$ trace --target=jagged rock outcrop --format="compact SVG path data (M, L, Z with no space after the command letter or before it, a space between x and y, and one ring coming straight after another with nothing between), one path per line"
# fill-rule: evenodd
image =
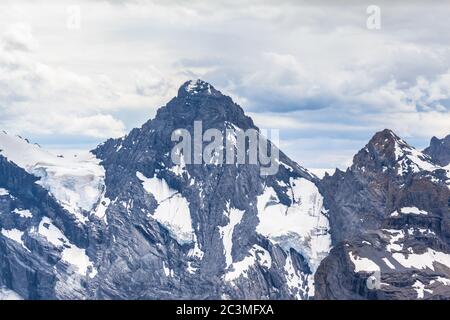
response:
M173 164L170 154L176 143L171 141L172 133L182 127L194 137L194 121L202 121L203 131L216 128L220 131L257 129L240 107L204 81L185 83L179 90L178 95L158 111L156 117L122 139L110 140L94 151L106 170L106 196L112 203L107 213L109 229L115 240L104 254L99 277L104 276L99 292L101 296L113 297L121 291L119 279L127 276L127 282L143 289L137 294L133 288L133 297L190 298L230 298L277 299L306 298L312 295L311 269L316 267L317 254L327 251L327 246L318 249L306 239L316 230L309 225L305 234L276 222L273 231L261 217L269 210L285 210L292 207L291 217L305 215L296 208L316 211L308 213L316 220L323 218L321 200L309 173L281 153L279 161L281 165L276 175L264 177L260 176L260 165ZM151 184L165 184L175 195L167 200L164 195L155 196ZM295 183L305 184L303 204L292 194ZM176 208L179 215L165 218L162 208ZM298 282L287 284L292 277L298 278ZM147 251L145 262L142 258L143 248ZM234 136L227 134L225 139L236 140ZM130 233L136 241L129 243ZM320 236L327 242L327 233ZM105 272L111 267L115 272ZM123 253L122 246L128 247Z
M316 274L316 289L318 299L387 299L448 298L450 291L450 222L449 201L450 197L449 182L449 170L441 167L427 155L413 148L388 129L377 133L365 147L355 155L352 166L346 172L338 171L332 176L326 176L323 180L320 188L325 198L325 203L330 209L330 222L334 247L327 258L323 260ZM367 279L373 275L378 278L377 287L371 289L367 285Z
M314 295L313 274L330 248L328 221L316 178L281 152L276 159L278 170L272 175L261 175L262 163L244 164L227 164L216 159L210 163L192 164L186 159L197 152L195 146L188 155L184 149L181 163L174 163L171 154L177 142L171 139L173 133L181 129L194 137L197 133L194 122L201 121L200 134L211 128L223 136L223 146L238 152L238 134L252 128L262 138L256 126L232 100L205 82L199 80L186 82L167 105L159 109L155 118L120 139L110 139L87 155L76 158L55 157L22 140L4 136L0 141L5 167L3 175L11 184L0 180L0 186L4 191L0 201L5 203L0 214L0 254L5 257L0 272L0 285L28 299L56 298L102 299L307 299ZM12 203L26 198L15 190L26 190L15 174L9 172L14 166L26 179L36 203L51 203L51 209L45 207L36 209L28 202ZM8 219L15 207L31 210L27 218ZM20 264L28 266L32 279L24 276ZM244 156L249 157L250 145L245 145ZM20 261L36 259L36 264ZM206 149L208 143L204 141L199 144ZM33 292L29 288L37 288L41 291ZM14 279L22 279L19 286Z
M450 164L450 135L448 135L440 140L436 137L432 137L430 142L430 146L426 148L423 152L431 157L433 161L441 166L446 166Z
M421 153L388 129L379 132L355 155L352 166L320 180L273 146L238 105L206 82L199 80L184 83L174 98L158 110L155 118L121 138L108 140L90 152L73 155L54 155L22 138L0 133L0 298L50 299L450 299L450 168L448 164L448 137L442 140L433 139L429 148ZM268 159L251 153L264 146ZM277 169L269 174L264 169L275 163ZM263 142L253 148L252 139ZM184 144L185 138L194 144Z
M77 264L78 260L89 243L89 237L88 230L77 223L73 216L61 207L51 194L35 182L40 180L0 155L0 224L1 228L0 245L0 288L13 290L17 295L31 299L53 299L58 298L79 299L87 295L83 274L71 268L71 263ZM58 236L52 228L59 230L64 234L64 242L59 246L55 245ZM60 284L64 282L64 292L60 291ZM51 242L43 237L50 236Z

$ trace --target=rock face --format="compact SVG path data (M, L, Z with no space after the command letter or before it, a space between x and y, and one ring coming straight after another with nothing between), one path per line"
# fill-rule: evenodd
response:
M413 299L430 298L437 299L450 297L450 211L450 178L449 169L442 167L429 156L413 148L388 129L377 133L365 147L354 157L352 166L345 172L338 171L332 176L327 176L323 179L320 189L325 198L325 204L330 210L330 223L332 232L333 248L328 257L323 260L316 274L316 298L323 299Z
M433 137L430 142L430 146L425 149L424 153L429 155L434 161L436 163L442 166L446 166L450 164L450 135L447 135L444 139L440 139Z
M158 110L155 118L121 138L108 140L89 153L74 155L54 155L22 138L0 133L0 299L358 299L450 299L450 176L448 138L441 140L433 138L430 146L423 153L415 149L389 130L378 132L354 158L352 166L320 180L282 153L272 158L278 169L270 174L262 174L270 164L260 153L255 159L252 139L257 138L273 156L278 151L237 104L205 81L187 81L170 102ZM183 144L188 137L194 145ZM216 148L209 148L213 140ZM235 162L240 157L245 163Z
M169 103L158 110L156 117L120 139L110 139L87 155L71 159L52 156L23 140L3 134L0 140L1 157L0 188L0 287L27 299L308 299L314 296L314 274L321 261L329 252L331 243L327 213L315 177L281 152L276 160L280 167L274 175L261 175L261 161L251 164L229 164L219 161L209 163L191 164L187 159L199 151L193 148L190 155L184 150L179 164L172 162L172 150L178 142L170 138L179 128L196 137L196 121L201 121L202 133L208 129L217 129L235 152L238 134L254 128L261 139L258 129L238 105L207 83L199 80L185 83ZM244 154L250 154L250 145L246 145Z
M68 212L61 208L60 204L43 188L37 184L38 178L29 174L21 168L10 162L4 157L0 155L0 220L1 229L0 246L0 287L9 288L23 297L30 299L51 299L58 296L62 298L82 298L85 294L82 271L76 273L69 263L73 262L76 266L79 258L89 259L82 248L87 248L89 241L88 231L75 220ZM52 241L43 241L41 234L52 232L52 228L63 230L65 235L64 242L56 246L58 240L52 237ZM67 283L67 291L58 293L61 283ZM67 252L63 259L60 258L63 252Z

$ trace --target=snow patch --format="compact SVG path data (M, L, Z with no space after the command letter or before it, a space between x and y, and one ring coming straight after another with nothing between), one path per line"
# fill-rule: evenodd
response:
M145 177L141 172L136 172L136 177L140 180L145 191L152 194L158 203L162 202L173 196L177 191L170 188L166 181L163 179L155 178L157 177L149 178Z
M416 207L404 207L400 209L400 213L403 214L407 214L424 215L428 215L428 212L424 210L421 210ZM392 217L394 217L399 216L399 212L396 210L389 215Z
M440 169L440 167L434 164L429 156L408 145L407 143L402 140L395 137L395 157L398 162L397 175L403 175L408 172L412 172L416 173L422 171L427 171L431 172L435 170Z
M390 214L391 217L395 217L399 216L399 214L397 210L396 210Z
M168 267L164 261L163 262L163 270L167 278L168 277L174 277L174 271Z
M291 293L299 300L306 299L306 298L314 296L314 279L313 275L309 274L304 274L297 270L294 266L290 253L286 259L284 269L286 274L285 279L286 279L286 283Z
M27 250L29 249L25 246L25 245L22 239L22 237L24 234L24 232L14 228L9 230L3 229L1 229L1 234L6 237L20 244L21 244L21 246Z
M163 224L180 243L189 243L194 241L194 230L192 229L192 225L188 201L178 193L172 197L164 201L158 206L153 215L153 218L157 220L159 223Z
M55 246L62 249L62 260L76 267L76 271L80 274L85 276L89 275L92 279L98 273L94 267L92 262L87 255L85 249L82 249L71 243L67 238L62 232L62 231L53 224L52 220L47 217L43 217L38 227L38 233L42 236L49 242Z
M292 202L291 206L286 206L280 202L275 190L271 187L266 187L262 195L258 196L257 200L257 204L259 223L256 229L257 232L267 237L275 243L280 244L287 252L291 247L300 252L307 258L313 273L317 268L321 261L328 253L331 247L331 240L329 232L329 222L325 215L326 211L323 206L323 198L314 183L302 178L295 179L291 178L289 182L290 186L288 190L288 195Z
M382 259L383 261L389 268L394 270L395 268L395 266L385 257Z
M9 191L3 188L0 188L0 196L5 196L9 195Z
M328 168L309 168L307 169L319 178L322 179L327 173L331 176L335 173L336 169ZM364 169L363 167L362 169Z
M403 230L389 229L384 229L381 231L388 234L389 239L389 243L386 247L387 252L395 252L402 251L403 249L403 244L397 242L405 238L405 233Z
M103 219L106 224L108 224L108 222L106 216L106 211L108 208L111 202L111 200L105 196L105 192L103 192L103 194L96 208L95 207L94 215L98 217L99 219Z
M188 261L187 265L188 263L188 265L186 270L191 274L195 274L197 271L199 269L192 266L192 262L190 261Z
M188 255L190 257L194 257L201 260L203 258L204 254L204 252L200 249L197 238L195 234L195 232L193 236L194 240L194 246L193 248L189 250Z
M22 210L17 208L13 210L13 214L14 213L20 216L20 217L27 218L32 218L33 214L32 215L31 211L27 210Z
M428 248L427 251L421 254L417 254L411 253L407 254L399 253L394 253L392 256L395 260L405 267L407 268L424 269L428 268L434 271L434 263L438 263L442 264L448 268L450 268L450 254L448 254L441 252Z
M428 289L425 289L425 285L421 282L418 280L416 280L412 287L416 290L417 294L417 298L419 299L423 299L424 297L425 292L432 293L433 293L433 291Z
M211 85L199 79L195 80L197 81L190 80L185 90L189 93L193 94L197 94L201 91L205 90L206 88L207 93L210 94L212 93L211 89Z
M450 286L450 279L445 278L440 276L439 275L436 279L431 281L430 284L434 284L435 282L439 282L444 285L446 286Z
M174 238L181 244L194 242L195 234L193 229L189 207L189 202L178 192L170 188L165 180L154 177L150 178L145 177L142 173L138 172L135 174L141 182L145 191L153 195L158 203L158 206L153 214L153 218L166 227Z
M244 212L244 211L232 208L225 212L230 222L225 226L219 226L219 231L223 241L224 250L226 261L226 265L227 267L232 264L232 254L233 238L233 234L235 226L241 222Z
M380 271L380 267L374 262L370 259L357 256L357 255L350 251L349 254L350 259L354 265L354 269L356 273L361 272L371 272Z
M248 271L255 265L259 265L267 269L271 269L272 260L270 255L268 251L258 245L254 245L250 250L248 255L242 260L234 263L230 266L229 270L224 276L225 281L231 282L243 277L248 278Z
M185 161L184 156L182 153L179 157L180 157L180 164L177 164L170 168L168 170L172 172L176 175L182 177L184 173L185 174L186 174L189 179L190 177L190 176L186 169L186 165ZM179 154L179 150L176 150L175 152L178 157Z
M428 215L428 212L421 210L416 207L404 207L402 208L401 209L401 213L406 214L426 215Z
M64 208L75 216L79 222L84 223L87 221L87 217L83 215L83 211L90 211L98 200L103 189L105 171L103 167L99 164L99 160L90 152L82 152L77 155L57 156L19 137L10 136L4 132L0 132L0 153L9 160L33 175L41 179L36 182L49 191L60 203Z

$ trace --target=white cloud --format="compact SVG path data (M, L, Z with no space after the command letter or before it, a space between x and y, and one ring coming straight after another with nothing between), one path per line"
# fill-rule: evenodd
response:
M2 39L3 45L7 50L16 50L31 51L35 50L38 46L38 42L36 40L32 35L31 29L29 25L21 23L17 23L10 26L3 35Z
M413 1L398 3L378 1L381 11L381 30L366 29L366 4L356 1L347 1L345 6L328 1L189 1L96 1L76 0L69 5L79 5L81 10L81 29L67 30L67 5L59 1L18 1L0 3L3 14L0 27L3 32L0 44L0 125L18 133L56 133L95 137L121 134L152 116L158 106L165 104L187 78L203 77L223 92L232 95L260 123L286 129L288 153L297 154L294 140L309 139L321 147L316 150L309 148L295 159L307 166L320 152L343 163L351 157L357 144L362 144L374 131L389 127L423 145L430 136L448 134L450 102L450 42L449 23L450 6L435 1L425 4ZM325 142L331 138L339 142L340 148L333 149ZM57 123L64 124L67 128L58 128Z
M130 83L128 88L115 83L107 76L103 74L84 75L60 66L53 66L42 62L34 50L37 46L37 42L32 35L31 27L22 23L12 25L1 39L0 54L0 124L3 128L13 132L30 135L37 134L67 134L98 138L116 137L125 134L125 126L122 121L114 117L113 113L121 110L140 109L145 108L149 110L156 109L160 100L167 97L169 84L160 76L155 68L147 68L148 73L136 72L136 84Z
M406 139L411 138L422 138L427 141L434 135L441 137L448 135L450 131L450 114L434 111L419 113L402 113L396 112L367 116L363 116L361 120L369 120L376 125L377 129L380 130L384 128L390 128Z
M121 137L124 133L125 127L123 123L110 115L98 114L94 115L82 116L78 115L71 117L61 113L54 113L30 114L17 115L14 119L14 125L5 127L9 131L13 131L18 127L27 128L25 132L33 133L41 135L53 135L57 134L64 135L72 135L84 136L103 139L113 137Z

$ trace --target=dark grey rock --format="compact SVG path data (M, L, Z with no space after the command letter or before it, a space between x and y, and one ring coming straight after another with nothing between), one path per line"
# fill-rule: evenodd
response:
M310 298L307 282L312 275L308 260L294 249L284 250L256 232L258 221L256 203L265 186L273 187L282 203L291 205L287 187L281 187L278 182L300 177L318 183L317 179L281 152L279 160L284 164L275 176L260 176L260 163L252 165L201 165L187 164L184 172L178 175L170 170L173 166L170 153L175 144L170 138L175 129L184 128L193 134L193 121L202 120L203 129L216 128L223 132L232 125L245 130L251 128L258 130L252 121L237 104L205 82L186 82L179 90L178 95L158 111L156 117L122 138L108 140L93 151L105 169L105 197L110 200L106 213L106 219L101 219L91 213L87 213L89 220L85 225L77 223L73 216L64 210L50 194L35 182L39 179L0 157L0 186L8 189L14 198L0 199L0 205L5 213L0 214L0 228L19 228L24 234L25 249L18 243L0 235L0 251L1 261L0 286L6 286L27 299L278 299ZM164 224L159 223L153 216L158 203L153 195L145 191L137 172L149 177L164 179L169 186L188 201L196 242L180 242ZM94 278L77 275L61 258L61 249L54 247L33 231L44 216L49 217L72 243L86 251L97 272ZM228 270L219 228L228 224L229 220L224 213L229 207L244 211L243 219L234 229L232 257L234 262L243 261L253 249L255 255L268 254L271 260L270 267L256 263L250 266L244 275L230 282L223 278ZM303 278L300 282L288 288L285 267L288 256L292 260L293 270ZM13 207L12 201L33 211L33 218L23 221L10 213ZM203 253L203 257L191 254L197 245Z
M445 254L450 254L449 239L449 205L450 193L447 173L441 169L426 155L422 155L388 129L377 133L365 147L355 155L352 166L345 172L338 171L332 176L326 176L321 183L320 188L330 209L330 221L334 247L327 258L323 260L315 276L316 282L316 299L416 299L421 297L415 288L423 284L425 290L422 298L435 299L448 298L448 286L435 280L439 277L450 279L450 267L437 262L432 263L432 256L423 257L435 268L414 266L412 255L419 255L431 250ZM373 272L357 272L354 264L349 257L350 254L369 259L379 267L381 288L369 289L366 282ZM428 214L402 214L401 208L416 207ZM398 257L410 258L412 266L406 267L393 258L394 254ZM426 162L425 168L420 168L411 160ZM398 236L394 249L387 247L395 239L394 234Z
M94 206L106 205L106 215L102 217L87 211L82 213L88 220L82 224L50 193L39 184L38 178L0 155L0 188L8 189L8 194L0 196L0 230L15 230L18 241L0 233L0 287L12 290L26 299L310 299L448 299L450 295L450 269L445 257L450 257L450 206L449 171L444 167L450 157L447 138L440 140L433 138L430 146L421 154L388 129L376 133L366 146L355 155L352 166L345 171L337 170L333 176L326 175L321 181L280 152L280 168L274 176L260 175L261 163L241 165L187 164L181 171L174 170L170 154L176 142L171 141L171 133L180 127L193 134L195 121L202 121L203 129L215 128L222 132L231 127L259 130L239 105L207 83L199 80L185 83L171 101L159 109L154 118L120 139L109 139L92 151L105 169L104 197ZM270 186L277 197L269 202L286 206L300 205L309 199L293 200L291 179L303 178L318 186L326 208L331 230L315 228L316 233L331 234L333 247L316 271L307 253L308 245L295 237L291 246L279 245L290 241L275 241L257 233L258 219L257 198ZM188 203L194 238L184 241L171 227L156 218L155 211L160 205L156 195L146 191L138 172L148 178L163 179L176 194L171 197L182 197ZM228 266L220 230L231 221L226 213L231 208L244 212L241 221L234 227L231 257L235 271L251 257L251 261L239 275L230 280L233 267ZM92 264L84 275L64 259L64 249L75 247L84 251ZM61 232L65 245L57 247L36 231L47 217ZM380 271L379 285L374 288L368 285L368 279L375 276L371 267L376 266ZM28 209L33 216L25 217L14 213L15 209ZM401 260L429 254L420 263L415 260Z
M424 153L428 154L436 163L442 166L447 166L450 162L450 135L448 135L440 140L436 137L432 137L429 147L424 149Z

